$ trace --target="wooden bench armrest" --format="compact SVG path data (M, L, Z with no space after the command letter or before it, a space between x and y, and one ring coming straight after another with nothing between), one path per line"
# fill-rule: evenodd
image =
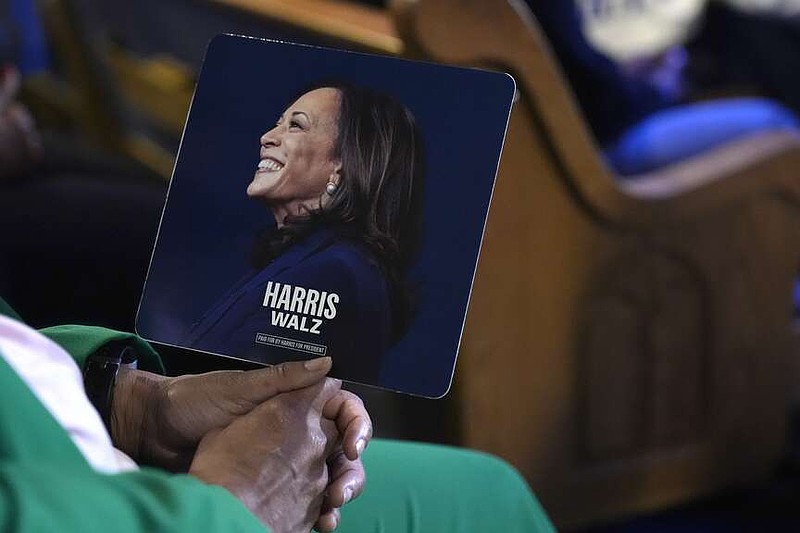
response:
M795 201L800 202L800 133L792 130L772 130L734 141L687 160L650 173L637 176L620 183L620 187L633 201L632 210L625 217L641 222L663 218L669 211L682 217L707 211L726 202L752 194L758 190L773 189L791 194Z
M734 141L685 161L622 181L621 186L627 193L640 198L652 200L670 198L708 186L733 174L745 172L766 160L786 152L800 150L800 133L790 130L764 131L753 136Z
M302 29L311 33L350 43L364 50L399 56L403 51L403 44L388 12L378 8L372 8L338 0L210 0L211 4L216 4L243 12L270 21Z

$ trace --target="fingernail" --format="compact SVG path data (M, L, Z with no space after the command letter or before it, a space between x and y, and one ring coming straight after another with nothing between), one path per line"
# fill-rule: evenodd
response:
M348 503L351 499L352 497L353 491L352 487L348 486L344 489L343 493L344 499L344 504Z
M363 452L367 444L366 439L362 438L358 439L355 445L358 455L360 456Z
M318 371L326 368L330 365L331 359L330 357L322 357L314 359L308 360L304 362L304 368L309 371Z

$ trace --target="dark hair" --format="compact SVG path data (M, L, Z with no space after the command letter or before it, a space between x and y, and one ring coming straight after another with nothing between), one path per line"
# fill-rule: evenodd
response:
M279 230L270 232L259 240L253 255L255 268L263 268L289 247L298 242L320 227L331 227L344 237L361 244L369 251L386 277L391 295L395 338L405 329L411 312L411 298L405 282L405 274L415 258L419 248L422 225L424 173L424 158L421 136L413 115L405 106L389 95L371 89L340 82L314 84L298 96L319 88L338 89L340 100L337 137L332 156L341 162L341 175L337 189L323 207L298 215L287 217Z

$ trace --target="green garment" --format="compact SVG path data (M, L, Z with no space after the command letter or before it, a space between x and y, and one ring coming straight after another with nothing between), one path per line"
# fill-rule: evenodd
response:
M115 475L99 474L92 469L67 434L4 359L0 358L0 531L41 531L138 533L156 531L222 531L263 532L264 528L248 510L225 489L207 485L188 475L172 475L157 470L144 468L138 471Z
M116 475L99 474L92 469L66 433L12 369L0 357L0 531L39 531L139 533L157 531L266 531L253 515L225 489L205 484L188 475L176 475L149 468ZM507 533L553 532L553 526L519 474L503 461L482 453L440 446L376 440L370 443L363 457L369 480L366 493L342 510L341 533L452 533L500 531ZM127 339L137 347L141 368L157 371L163 367L155 352L141 338L101 328L81 326L48 327L42 332L61 345L80 363L107 341ZM0 298L0 313L15 317Z
M519 473L504 461L487 454L470 450L436 445L375 439L364 453L364 463L367 474L366 490L362 496L342 509L342 518L337 533L495 533L555 533L546 514Z

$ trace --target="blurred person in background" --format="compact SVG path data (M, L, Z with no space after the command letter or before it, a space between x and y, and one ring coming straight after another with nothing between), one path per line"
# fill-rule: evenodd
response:
M46 48L33 4L30 0L12 0L0 4L0 223L9 230L0 233L0 291L33 325L42 326L67 322L90 323L128 330L132 329L136 307L143 283L166 189L164 181L133 162L108 155L61 134L40 133L29 110L17 99L22 77L39 71L47 65Z
M717 0L709 3L701 26L696 37L688 46L692 60L689 74L699 89L721 92L732 91L754 93L776 100L790 108L796 116L800 116L800 0Z
M681 161L741 137L769 130L798 130L800 107L800 0L578 0L562 2L551 0L526 0L546 34L609 165L623 178L635 177ZM800 312L800 283L795 290L795 313ZM742 87L749 96L733 96ZM704 94L722 96L693 99Z
M564 2L545 0L527 0L552 46L609 164L623 177L639 175L678 162L735 139L764 130L798 128L798 121L794 114L781 103L761 97L718 98L692 103L687 68L690 59L686 45L699 29L707 6L706 0L579 0Z

